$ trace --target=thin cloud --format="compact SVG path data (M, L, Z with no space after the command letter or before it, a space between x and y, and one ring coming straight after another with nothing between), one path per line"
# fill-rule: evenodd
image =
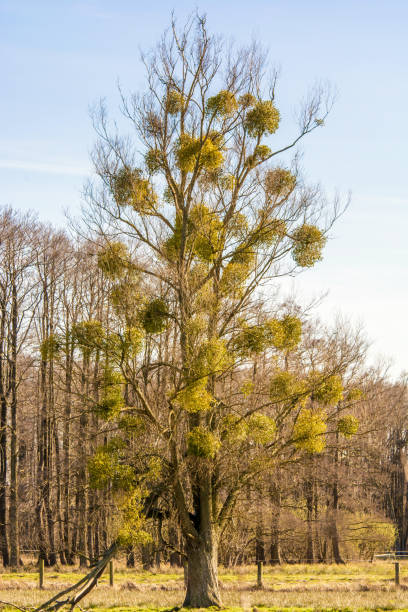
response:
M85 176L89 174L89 168L74 166L67 164L54 164L46 162L37 162L14 160L0 160L0 169L23 170L30 172L38 172L43 173L76 176Z

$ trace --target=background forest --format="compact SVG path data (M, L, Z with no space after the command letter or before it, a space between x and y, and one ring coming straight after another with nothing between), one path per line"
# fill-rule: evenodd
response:
M101 489L97 470L88 470L90 457L98 458L98 448L115 445L122 427L126 427L129 453L137 455L143 445L160 453L160 442L138 419L125 416L112 422L102 413L122 395L127 406L137 406L139 400L130 385L108 381L102 337L108 333L123 333L122 313L111 303L115 282L103 273L99 247L87 240L77 241L38 222L34 217L3 208L0 218L0 387L1 409L0 436L0 543L3 566L18 566L28 555L44 557L46 564L91 564L117 535L118 512L114 481ZM382 372L365 366L366 342L359 331L339 320L329 330L313 319L313 311L269 295L268 302L277 312L295 316L302 321L302 340L283 356L271 350L260 351L253 364L232 369L223 381L230 395L238 391L256 403L257 392L283 359L286 371L298 377L317 366L341 377L344 391L326 431L326 447L319 453L284 451L278 469L251 479L241 492L230 521L222 533L219 548L219 562L228 566L263 560L269 563L337 561L364 558L394 546L395 535L398 549L407 548L406 390L405 383L389 383ZM146 513L145 540L127 547L127 565L141 563L146 568L165 562L183 564L183 544L174 507L165 486L151 486ZM137 360L146 395L165 395L172 382L154 363L176 360L177 332L171 320L160 333L147 333Z

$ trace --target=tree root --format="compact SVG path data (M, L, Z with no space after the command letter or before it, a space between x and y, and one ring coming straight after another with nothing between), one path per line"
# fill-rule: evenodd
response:
M59 593L33 610L33 612L55 612L66 606L72 611L78 604L97 584L98 579L100 578L109 562L118 550L119 546L115 541L108 549L100 561L93 567L89 573L75 584ZM66 599L60 599L64 596L70 594Z

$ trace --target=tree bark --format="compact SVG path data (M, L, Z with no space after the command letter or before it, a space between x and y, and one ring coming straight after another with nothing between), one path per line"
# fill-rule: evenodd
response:
M87 485L87 473L86 468L88 444L87 438L89 421L87 411L87 406L85 401L80 413L79 426L80 429L78 438L79 448L79 459L78 479L77 477L79 494L78 501L78 517L79 521L78 548L80 567L86 567L89 555L87 534L89 515L89 493ZM89 378L90 374L89 361L89 357L84 354L82 367L83 367L81 386L81 391L84 398L89 398Z
M272 565L282 564L281 555L280 530L281 502L281 492L279 488L274 485L273 486L272 494L273 510L271 525L271 536L270 557L270 561Z
M315 562L314 544L313 523L313 511L314 507L313 500L313 480L311 477L307 477L305 484L305 492L306 504L307 516L306 520L307 524L306 547L306 563L311 564Z
M333 461L334 461L334 479L332 492L333 506L330 524L330 529L333 557L336 564L344 564L344 561L341 556L340 551L338 530L337 526L339 499L339 449L338 445L339 441L339 434L336 432L335 436L336 442ZM339 405L337 408L337 413L339 410Z
M72 349L72 344L68 336L65 345L65 395L64 418L63 441L63 458L64 462L63 489L64 506L63 515L63 539L64 555L67 563L73 566L74 562L71 527L71 509L70 505L71 495L71 429L70 425L71 421L71 403L72 381L72 364L73 360ZM67 314L67 327L69 320Z
M47 448L48 444L47 409L46 384L46 362L41 359L40 372L41 406L39 411L38 418L37 451L38 458L37 463L37 494L36 511L35 509L37 528L39 552L39 559L43 559L46 565L49 565L48 556L48 550L43 517L44 511L44 502L46 495L46 491L48 484L47 468L48 468Z
M17 567L19 563L19 541L18 518L18 479L17 464L18 460L17 439L17 346L18 324L18 314L17 291L15 274L13 274L12 287L11 337L10 383L11 399L10 411L11 415L10 456L10 488L9 511L10 537L10 566Z
M6 504L7 484L7 402L2 393L1 399L0 418L0 546L3 564L4 567L9 566L10 562L7 528L7 508Z
M4 568L10 564L7 529L7 507L6 503L7 487L7 454L8 450L7 421L7 404L5 384L5 367L6 362L5 355L5 330L6 312L5 305L2 298L0 318L0 549Z
M126 551L126 566L129 568L134 568L135 566L135 556L134 552L133 547L129 546Z
M332 515L330 521L330 528L332 547L333 556L335 563L340 564L344 564L344 560L342 558L340 553L339 538L337 526L338 495L337 490L337 483L334 484L333 491L333 510Z
M189 607L198 608L214 606L222 607L218 581L218 570L217 547L216 539L212 533L209 537L188 543L186 547L187 559L187 589L183 607Z

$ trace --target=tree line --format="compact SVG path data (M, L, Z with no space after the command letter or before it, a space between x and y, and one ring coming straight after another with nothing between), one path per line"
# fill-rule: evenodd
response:
M74 242L62 233L40 224L34 217L4 208L1 213L0 304L0 329L1 464L0 515L1 554L4 566L18 566L26 553L43 558L48 565L81 563L85 567L100 556L116 535L117 505L114 479L126 478L126 474L107 474L98 470L98 462L103 463L101 448L119 453L118 432L131 430L126 453L140 453L140 445L151 451L150 472L160 471L154 460L161 457L160 444L145 431L139 419L124 412L119 423L106 420L102 410L110 410L117 399L115 381L109 381L106 397L106 358L99 344L106 330L116 331L118 322L111 303L112 283L101 270L100 250L90 241ZM342 399L336 400L333 423L325 433L326 447L317 454L305 451L300 457L280 456L279 464L245 484L221 540L219 555L221 563L232 565L262 560L271 563L341 561L351 558L370 558L374 551L393 547L397 529L398 548L405 550L407 538L406 391L404 383L389 383L382 372L368 368L365 362L366 340L348 324L338 321L331 330L325 328L296 304L289 302L275 306L303 321L302 341L284 354L285 372L299 374L316 365L342 377ZM138 562L147 568L162 563L183 564L184 550L175 510L166 488L155 490L151 483L145 540L126 548L128 565ZM177 349L172 328L168 325L164 333L146 338L139 364L145 393L163 396L170 381L156 368L158 359L171 362ZM258 401L257 392L277 368L276 356L265 351L250 366L240 366L223 382L232 396L240 391L251 401ZM268 429L253 420L253 443L262 445L263 438L268 439ZM129 406L139 401L127 383L119 391ZM276 380L275 385L286 386L287 380Z

